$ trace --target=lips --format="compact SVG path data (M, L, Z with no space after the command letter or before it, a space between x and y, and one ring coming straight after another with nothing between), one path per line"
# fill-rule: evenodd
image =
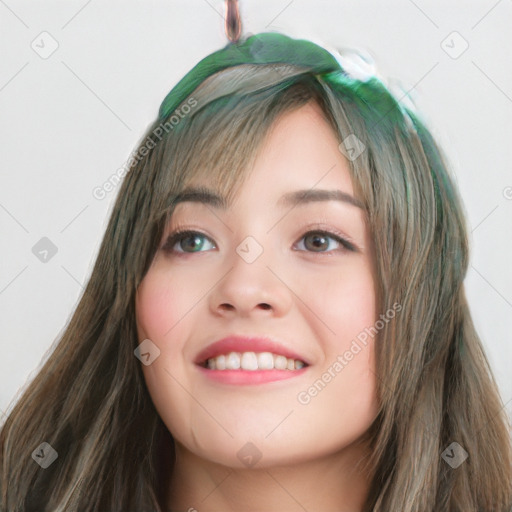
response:
M196 365L205 366L207 360L222 355L226 355L232 352L244 353L245 352L270 352L277 355L282 355L288 358L302 361L307 365L311 364L306 357L279 342L268 337L251 337L232 335L214 342L203 349L198 353L194 360Z

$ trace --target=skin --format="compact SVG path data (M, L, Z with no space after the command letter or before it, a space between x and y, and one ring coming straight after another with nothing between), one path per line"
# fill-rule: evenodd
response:
M339 141L314 102L278 117L258 153L253 169L229 209L225 211L195 202L179 203L161 242L160 248L177 225L204 233L195 252L193 243L183 239L175 244L173 253L159 249L136 294L136 315L139 341L149 338L162 352L152 364L142 367L147 387L157 410L176 442L175 474L168 486L168 510L227 511L361 511L368 489L369 476L355 465L368 454L361 439L377 415L374 349L372 337L340 371L333 371L333 365L349 348L359 334L378 320L373 252L364 210L348 203L331 200L281 208L275 205L283 193L303 189L337 189L354 196L348 162L338 148ZM193 361L198 352L210 343L232 333L271 336L283 341L312 363L306 372L291 379L251 386L217 384L199 372ZM263 247L263 253L250 265L236 253L236 247L249 235ZM307 232L335 229L349 237L358 251L350 251L330 237L315 246L315 234L304 236ZM305 404L297 398L310 388L330 368L334 377ZM262 458L250 468L236 454L250 441Z

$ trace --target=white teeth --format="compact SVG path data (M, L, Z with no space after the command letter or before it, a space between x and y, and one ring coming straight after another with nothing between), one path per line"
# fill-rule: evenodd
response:
M258 354L257 358L258 362L258 368L267 370L268 369L273 369L274 367L274 357L272 353L268 352L263 352Z
M241 364L241 361L240 354L233 352L228 355L226 362L226 369L239 369Z
M241 363L240 365L243 370L257 370L258 368L258 360L255 353L253 352L245 352L244 354L243 352L241 359Z
M285 356L279 355L275 357L274 362L274 366L277 370L278 369L282 370L287 368L287 359Z
M304 362L299 360L288 358L282 355L278 355L268 352L254 353L256 352L246 352L242 353L234 352L224 355L220 355L214 358L211 358L206 361L206 365L209 369L224 370L226 369L235 370L239 369L252 371L259 370L270 370L274 369L285 370L292 370L304 368Z
M223 355L221 355L214 359L213 359L215 362L216 369L221 370L227 369L226 368L226 357Z

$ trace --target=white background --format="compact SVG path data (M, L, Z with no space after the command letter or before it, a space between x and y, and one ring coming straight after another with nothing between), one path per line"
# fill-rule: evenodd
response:
M0 367L0 417L11 408L19 393L36 373L55 340L66 325L92 269L117 189L102 200L95 199L91 191L105 182L126 160L157 113L162 98L195 63L227 43L223 27L224 4L221 0L111 1L92 0L51 2L0 0L0 138L1 144L0 225L1 246L0 293L1 350ZM512 243L512 94L511 39L512 0L451 1L401 0L381 2L318 0L240 0L244 34L275 30L299 38L309 38L338 48L349 47L366 50L374 57L380 74L410 90L420 111L447 154L456 176L467 210L468 227L471 234L471 263L466 282L471 309L508 410L512 414L512 271L510 267ZM40 238L49 237L59 251L44 264L31 251ZM59 44L57 50L45 60L32 48L51 50L52 38Z

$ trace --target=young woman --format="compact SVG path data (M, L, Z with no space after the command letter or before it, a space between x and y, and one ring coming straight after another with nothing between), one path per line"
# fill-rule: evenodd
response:
M467 237L461 202L438 147L418 117L400 105L377 78L362 80L347 74L333 55L313 43L267 32L230 45L201 61L169 94L136 151L119 192L88 286L56 349L9 415L0 434L2 511L192 511L507 512L512 508L512 460L509 429L498 391L470 317L463 286L468 263Z

